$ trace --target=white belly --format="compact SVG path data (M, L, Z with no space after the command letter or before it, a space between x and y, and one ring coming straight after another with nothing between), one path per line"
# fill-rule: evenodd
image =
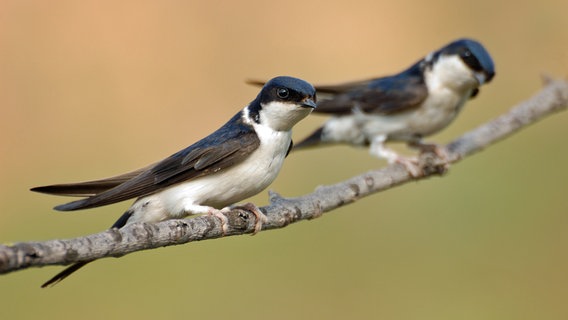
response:
M422 107L411 113L408 118L408 132L402 132L403 136L410 133L424 137L431 135L447 127L456 117L471 94L471 91L465 93L459 93L445 88L444 92L432 93L429 96L424 102ZM397 135L393 133L393 138L396 139Z
M369 114L355 111L352 115L331 118L325 125L322 140L333 142L345 142L358 145L367 144L378 136L386 136L388 140L412 140L418 136L423 137L436 133L450 124L460 111L469 94L461 95L449 89L444 92L438 92L429 96L420 108L396 114L387 115Z
M291 140L291 131L273 131L261 127L255 128L261 139L259 147L244 161L232 167L204 177L177 184L162 191L137 200L131 207L134 213L128 222L145 221L160 221L173 218L180 218L192 214L202 214L209 207L220 209L238 202L254 195L263 190L274 181L281 168Z

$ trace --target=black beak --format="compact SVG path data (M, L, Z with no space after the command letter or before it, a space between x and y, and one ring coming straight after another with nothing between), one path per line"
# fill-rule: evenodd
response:
M495 73L492 69L491 71L487 71L486 74L487 74L486 79L486 83L488 83L492 80L495 75Z
M306 97L302 102L302 107L307 107L315 109L317 105L316 104L315 99L312 99L312 97Z

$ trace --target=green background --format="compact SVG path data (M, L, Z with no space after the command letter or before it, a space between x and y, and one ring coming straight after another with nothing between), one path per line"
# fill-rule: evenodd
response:
M50 208L68 199L29 193L32 186L99 178L131 170L163 158L215 130L256 96L258 89L244 84L246 78L267 79L277 75L293 75L315 83L334 83L395 73L455 38L466 36L480 40L494 57L498 74L450 127L428 140L444 143L503 113L541 88L541 73L565 78L568 68L568 2L559 0L517 2L488 0L470 1L233 1L7 1L0 1L0 241L4 243L74 237L104 231L131 202L75 213L57 213ZM196 318L200 319L568 319L568 219L566 189L568 155L566 151L567 113L549 118L453 167L447 176L412 183L369 197L316 219L274 231L153 250L95 262L52 289L38 287L62 267L36 268L0 276L0 319ZM333 147L291 155L271 188L285 196L302 195L323 184L331 184L386 164L369 156L366 149ZM297 141L323 122L325 117L313 116L297 125L294 134ZM251 199L258 205L268 204L266 191Z

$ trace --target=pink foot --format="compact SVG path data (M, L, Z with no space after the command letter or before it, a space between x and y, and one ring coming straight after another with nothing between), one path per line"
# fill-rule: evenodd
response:
M221 220L222 226L222 232L224 237L227 234L228 230L228 218L223 214L229 210L225 211L224 210L226 209L219 210L212 208L210 209L208 213L211 216L213 216Z
M254 232L251 234L254 235L263 229L262 228L263 223L268 221L268 219L260 210L257 206L252 203L246 203L242 205L231 206L231 209L239 208L250 212L254 214L256 218Z

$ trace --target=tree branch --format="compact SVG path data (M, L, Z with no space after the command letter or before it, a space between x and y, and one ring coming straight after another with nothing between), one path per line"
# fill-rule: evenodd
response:
M545 83L545 87L533 97L515 107L509 112L471 131L444 147L448 158L442 159L432 153L422 154L419 159L425 174L419 177L411 177L402 165L392 165L379 170L374 170L333 185L319 187L313 193L295 198L284 198L275 193L270 193L270 205L260 209L268 216L268 221L264 223L262 231L285 227L290 224L303 220L316 218L327 212L369 195L410 181L444 173L448 164L456 162L491 145L552 113L565 110L568 105L568 81L547 79ZM31 267L38 267L48 265L64 265L80 261L85 261L108 257L119 257L132 252L226 236L247 234L254 231L255 218L253 214L241 209L235 209L227 213L229 221L229 231L224 236L221 227L221 221L211 215L181 220L170 220L154 224L138 223L128 225L121 229L113 229L91 235L73 239L18 243L11 245L0 245L0 273L6 273Z

